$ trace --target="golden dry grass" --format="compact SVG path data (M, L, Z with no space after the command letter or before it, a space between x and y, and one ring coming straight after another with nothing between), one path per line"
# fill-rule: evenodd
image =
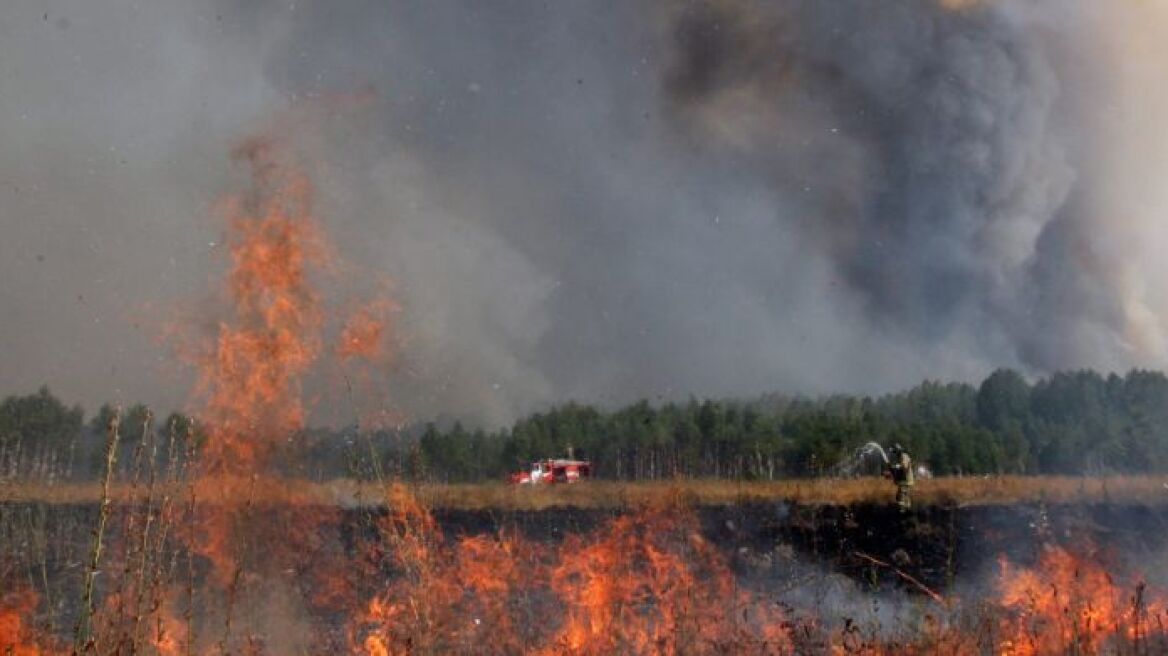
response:
M617 508L643 506L667 496L680 496L700 505L708 505L785 500L805 504L892 503L895 489L891 482L877 478L851 479L797 479L769 482L714 480L684 480L637 483L592 481L571 485L537 486L512 486L501 483L471 484L420 484L410 488L429 507L462 509L538 510L552 507ZM1044 501L1050 503L1168 503L1168 475L1111 477L944 477L918 481L913 497L916 505L988 505ZM321 483L293 480L215 480L198 483L195 494L203 502L239 502L249 497L256 503L382 504L385 493L379 484L339 480ZM38 501L54 503L96 503L101 494L97 483L45 485L41 482L0 482L0 501ZM113 499L126 500L132 492L126 487L114 489Z
M609 508L645 505L665 496L682 495L701 505L711 505L784 500L810 505L872 503L892 503L896 488L890 481L877 478L853 479L809 479L768 482L746 482L719 480L686 480L646 483L625 483L596 481L572 485L547 486L467 485L419 486L418 493L431 507L468 508L500 508L535 510L556 506ZM914 492L914 501L919 505L987 505L1044 501L1052 503L1115 502L1142 503L1168 503L1168 476L1088 478L1084 477L948 477L919 481Z

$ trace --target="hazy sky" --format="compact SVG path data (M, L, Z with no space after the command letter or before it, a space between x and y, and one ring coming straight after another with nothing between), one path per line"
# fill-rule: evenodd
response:
M886 391L927 378L975 379L1001 365L1038 373L1063 368L1163 367L1168 193L1167 2L1068 0L1000 2L813 0L778 2L497 2L14 1L0 10L0 394L24 393L46 383L70 402L142 401L166 408L183 406L192 379L158 336L175 316L198 325L225 267L217 199L247 187L246 174L228 158L233 143L263 133L289 145L319 188L318 215L348 272L329 289L391 278L400 313L401 354L392 375L392 403L410 418L454 415L492 423L566 399L605 402L765 392Z

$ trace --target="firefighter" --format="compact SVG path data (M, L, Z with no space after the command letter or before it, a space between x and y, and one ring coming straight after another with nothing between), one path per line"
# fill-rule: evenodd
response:
M897 486L896 503L902 512L907 511L911 508L911 490L915 482L911 457L899 444L894 444L889 451L890 461L888 467L888 472L893 481Z

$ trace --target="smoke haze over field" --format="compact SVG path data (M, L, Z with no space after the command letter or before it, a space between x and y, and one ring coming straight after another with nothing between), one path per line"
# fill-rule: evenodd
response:
M1029 2L851 1L608 3L469 2L13 2L0 10L0 298L1 394L25 392L44 384L91 407L110 398L178 407L188 396L191 377L156 337L178 307L195 318L225 267L215 200L247 184L227 154L241 139L260 132L289 145L318 187L318 217L347 266L334 285L369 287L388 275L401 308L393 396L404 415L422 420L442 413L495 423L566 398L606 403L697 395L751 395L765 390L883 392L927 378L976 378L1001 365L1035 373L1064 368L1164 367L1166 363L1168 207L1168 99L1161 62L1168 61L1168 3L1047 0Z

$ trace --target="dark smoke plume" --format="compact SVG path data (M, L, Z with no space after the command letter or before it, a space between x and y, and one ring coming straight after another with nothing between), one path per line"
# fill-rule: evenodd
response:
M1164 152L1158 117L1166 107L1155 61L1164 61L1164 10L1148 4L1042 0L1025 3L956 0L609 3L208 2L62 4L51 12L0 9L0 61L21 63L4 69L0 122L13 147L0 161L4 219L3 268L3 347L13 355L2 391L25 391L45 381L89 403L117 394L164 404L184 397L183 375L146 366L166 354L128 326L206 287L219 236L210 205L237 181L225 157L233 142L259 130L295 144L320 188L321 219L360 280L391 276L403 309L395 398L409 417L449 414L496 422L565 398L604 402L782 391L882 391L928 378L975 378L1001 365L1038 373L1058 368L1161 366L1165 358L1160 298Z

